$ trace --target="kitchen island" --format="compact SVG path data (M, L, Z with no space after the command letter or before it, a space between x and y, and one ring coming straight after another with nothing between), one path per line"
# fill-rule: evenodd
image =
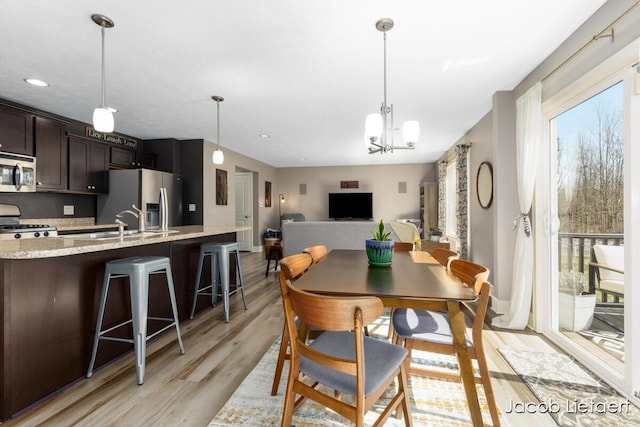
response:
M105 263L110 260L135 256L165 256L171 259L178 312L181 321L188 319L194 292L194 285L200 245L206 242L236 241L237 227L184 226L170 228L169 232L101 239L57 237L4 241L0 244L0 288L4 300L0 310L3 320L0 351L2 352L0 418L4 420L77 380L84 378L90 360ZM104 325L114 325L130 318L128 279L113 279L111 283L105 314ZM172 317L164 275L155 275L150 278L149 301L149 315L159 317ZM97 368L132 350L132 344L102 340L98 351ZM210 299L200 298L196 311L210 306ZM205 263L202 281L210 280L209 263ZM160 327L149 320L149 334ZM125 326L122 337L131 336L131 331ZM137 387L134 374L131 387ZM231 276L231 283L235 283L235 277Z

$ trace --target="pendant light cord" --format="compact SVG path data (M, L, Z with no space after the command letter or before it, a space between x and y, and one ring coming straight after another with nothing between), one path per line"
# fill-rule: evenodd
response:
M102 46L102 103L101 107L106 109L105 102L105 81L106 83L105 74L105 69L106 71L105 64L105 26L101 24Z
M217 150L219 150L220 130L220 118L219 105L219 101L216 101L217 105Z

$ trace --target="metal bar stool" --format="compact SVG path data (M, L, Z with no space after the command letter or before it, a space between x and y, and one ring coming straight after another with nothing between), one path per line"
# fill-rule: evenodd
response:
M197 299L199 295L212 295L212 305L216 306L218 294L223 297L224 311L224 316L225 322L229 323L229 297L240 290L245 310L247 306L244 291L244 286L241 269L239 248L237 242L225 242L217 243L205 243L201 245L195 285L195 290L192 307L189 319L193 319L195 311ZM211 256L211 268L212 284L200 288L201 274L205 256ZM234 290L230 292L229 279L229 261L231 253L235 255L236 265L239 281ZM218 284L220 284L222 289L222 294L218 293Z
M169 257L141 256L114 260L106 263L104 280L101 295L92 355L87 374L87 379L92 376L99 340L107 340L133 343L136 357L136 373L139 386L143 383L145 370L146 342L156 336L170 328L175 326L180 348L180 354L185 354L179 326L176 300ZM129 277L132 318L102 331L102 325L110 279ZM154 317L148 316L149 274L165 273L166 277L173 315L173 318ZM133 329L133 338L129 339L109 336L105 335L116 329L131 322ZM170 322L165 326L151 335L147 337L147 319Z

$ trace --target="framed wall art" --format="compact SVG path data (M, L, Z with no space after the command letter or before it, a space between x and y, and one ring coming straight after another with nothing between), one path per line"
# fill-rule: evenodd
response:
M264 206L267 207L271 207L272 205L271 183L272 182L266 181L265 181L265 199Z
M227 205L228 195L228 190L227 171L219 169L216 169L216 205Z

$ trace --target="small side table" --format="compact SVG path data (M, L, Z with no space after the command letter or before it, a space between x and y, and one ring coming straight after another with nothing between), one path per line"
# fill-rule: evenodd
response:
M278 262L283 256L283 249L279 241L272 245L268 245L266 248L267 266L265 276L268 276L270 265L271 260L275 260L274 272L276 271L278 266Z

